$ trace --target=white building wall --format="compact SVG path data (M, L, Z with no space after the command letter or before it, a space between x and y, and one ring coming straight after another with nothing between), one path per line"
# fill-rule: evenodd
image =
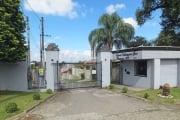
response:
M152 68L151 66L152 62L150 61L147 62L147 76L145 77L140 76L136 76L134 72L135 68L134 70L134 61L132 61L128 60L130 61L123 61L123 63L121 63L121 64L123 68L123 84L125 85L137 87L147 88L151 88L152 86L151 76L152 74Z
M134 61L132 60L126 60L121 63L121 65L123 68L123 84L125 85L137 87L150 88L159 89L160 85L162 85L166 83L169 83L171 87L179 86L180 82L180 60L172 59L155 59L151 60L148 60L147 63L147 77L135 76L134 73ZM126 74L129 73L131 74Z
M147 79L149 83L148 82L149 86L148 88L153 88L154 86L154 78L153 80L154 73L154 69L153 64L154 66L154 61L152 60L148 60L147 63Z
M151 50L145 50L143 51L136 51L126 52L120 53L116 53L113 55L113 59L117 59L118 58L122 60L131 60L146 59L179 59L180 57L180 51L161 51L157 50L159 51Z
M169 83L172 87L175 86L180 86L180 53L179 49L175 50L175 47L169 47L165 48L161 47L157 47L157 49L152 47L153 48L143 50L129 49L123 51L123 50L118 52L114 52L113 57L114 61L116 59L123 60L124 63L121 65L127 68L129 70L130 74L125 73L125 71L123 71L123 84L135 86L139 87L140 86L148 88L152 88L157 89L162 85L165 83ZM136 60L148 60L147 74L147 78L146 77L134 76L134 67L131 66L135 66L134 65L133 61ZM148 79L147 80L145 83L145 79ZM160 48L163 48L161 51Z
M24 91L28 90L27 73L27 61L22 61L24 62L12 63L0 63L0 90L7 90L20 91Z
M158 89L159 88L161 84L160 79L160 59L154 59L153 62L153 87L154 89Z
M161 65L160 70L160 79L161 83L160 84L162 85L166 83L170 84L171 87L174 87L178 85L177 83L178 79L177 81L178 77L178 60L164 59L162 59L160 65Z
M180 58L180 53L179 55L180 51L152 51L148 50L150 51L139 51L137 52L142 52L142 58L140 59L175 59Z

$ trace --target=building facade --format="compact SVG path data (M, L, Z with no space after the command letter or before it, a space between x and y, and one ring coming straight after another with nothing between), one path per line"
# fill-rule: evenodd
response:
M158 89L160 86L166 83L169 83L171 87L179 86L180 84L180 47L161 47L155 46L157 47L140 47L125 49L117 50L110 53L105 52L110 55L104 55L105 53L100 53L99 55L99 59L102 63L102 75L103 73L109 76L109 78L107 76L105 80L103 80L103 76L101 80L107 83L110 83L111 77L111 71L110 73L111 67L111 61L119 60L120 62L119 66L120 72L119 83L123 84L124 85L137 87L148 88ZM111 55L111 59L109 60L109 64L106 64L102 61L106 59L106 63L108 62L108 57L110 57ZM110 69L108 74L103 72L105 71L107 72L109 71L105 69ZM103 67L103 62L107 67Z

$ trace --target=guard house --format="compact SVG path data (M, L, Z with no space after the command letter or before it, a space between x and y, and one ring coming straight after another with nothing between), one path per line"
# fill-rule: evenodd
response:
M119 71L115 73L120 75L116 78L119 82L120 84L130 86L146 88L150 88L157 89L162 85L165 83L169 83L171 87L180 86L180 47L162 46L156 46L154 47L150 46L146 47L142 46L143 47L139 47L124 49L118 50L110 52L99 52L97 56L97 63L101 63L97 65L97 73L98 71L97 77L102 79L102 87L106 87L110 85L112 77L112 70L113 72L112 65L113 61L118 61L120 62L116 65L119 66Z
M120 75L120 83L125 85L137 87L150 88L158 89L159 87L165 83L169 83L171 87L179 86L180 84L180 47L164 47L157 46L155 47L140 47L124 49L113 51L112 54L114 60L120 60L120 66L119 66L121 70Z

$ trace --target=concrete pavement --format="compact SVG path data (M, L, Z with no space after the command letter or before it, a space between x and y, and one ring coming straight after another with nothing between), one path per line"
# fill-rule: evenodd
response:
M30 120L31 116L38 116L31 119L34 120L166 120L179 120L180 118L180 111L179 107L167 107L167 106L148 103L134 98L115 93L106 89L90 88L92 89L75 89L57 93L57 95L50 99L46 102L42 104L28 113L27 117L24 117L24 120Z

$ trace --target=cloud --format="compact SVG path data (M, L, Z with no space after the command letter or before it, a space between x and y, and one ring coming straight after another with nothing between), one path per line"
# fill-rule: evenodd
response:
M125 5L123 4L118 4L112 5L112 4L106 7L106 11L108 14L112 14L112 13L117 11L117 10L125 8Z
M55 35L54 40L60 40L62 38L60 36L56 36Z
M31 57L31 61L40 61L40 53L36 52L31 52L31 56L29 57Z
M47 44L53 43L60 44L61 40L62 40L61 36L53 36L55 37L51 36L50 37L46 37L44 42L45 48L49 45Z
M82 51L77 50L63 49L64 48L60 49L60 52L59 57L60 55L59 61L62 62L62 61L69 62L77 62L81 61L90 60L91 58L91 54L90 50L86 50ZM40 52L37 50L33 51L31 51L31 61L39 61L40 59Z
M67 62L75 62L87 60L91 59L90 52L91 54L90 50L78 51L80 50L73 50L65 49L61 49L60 52L60 62L64 61Z
M123 18L124 22L127 23L131 24L134 28L137 28L138 26L137 21L135 20L131 17L127 18Z
M47 15L51 15L66 16L72 19L78 17L78 12L77 14L76 9L79 5L78 3L74 2L71 0L26 0L26 2L24 2L24 6L26 10L33 11L39 13L45 14Z

